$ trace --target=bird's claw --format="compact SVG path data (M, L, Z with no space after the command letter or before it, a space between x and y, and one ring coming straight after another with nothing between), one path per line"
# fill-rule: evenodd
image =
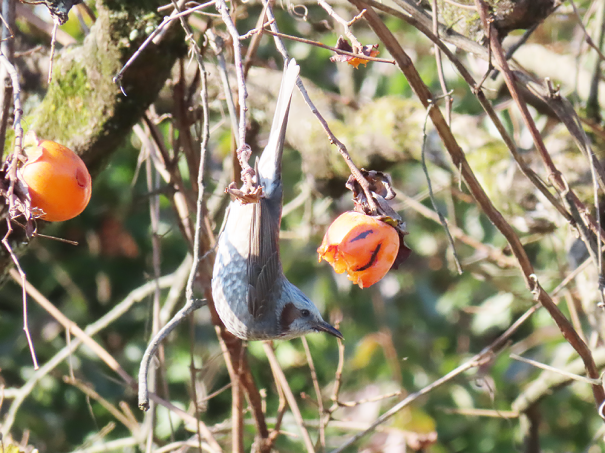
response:
M233 196L237 199L243 204L258 203L263 196L263 191L262 187L257 185L248 190L244 185L244 190L239 189L233 181L224 191L228 193Z

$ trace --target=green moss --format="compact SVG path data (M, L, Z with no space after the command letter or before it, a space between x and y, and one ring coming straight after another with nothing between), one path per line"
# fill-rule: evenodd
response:
M161 18L155 11L155 1L141 2L122 2L127 4L117 10L112 8L112 2L105 2L99 9L96 23L82 46L75 46L65 49L56 59L52 81L43 102L22 122L25 130L33 129L39 137L59 142L81 155L92 173L99 171L106 163L112 151L116 149L149 104L154 100L169 74L174 61L186 49L181 33L176 26L160 46L152 45L145 49L123 75L122 85L128 96L124 96L113 80L122 67L145 39L144 30L151 25L157 24ZM139 36L133 40L128 39L134 29L139 30Z
M482 37L482 27L479 14L475 11L464 9L446 2L443 0L438 0L438 11L444 24L450 28L472 39L477 39ZM471 1L460 1L459 3L470 5L475 4Z
M52 83L43 101L37 111L32 126L41 137L50 137L61 142L65 142L76 133L81 133L82 129L90 126L96 109L91 109L91 98L95 97L85 69L78 65L71 65L66 73L56 78L56 83Z

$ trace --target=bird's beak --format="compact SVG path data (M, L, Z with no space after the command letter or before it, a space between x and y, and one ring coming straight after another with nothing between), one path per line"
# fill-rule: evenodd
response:
M335 328L328 323L324 321L322 321L316 325L316 330L318 331L325 332L338 338L342 340L344 339L344 338L340 331Z

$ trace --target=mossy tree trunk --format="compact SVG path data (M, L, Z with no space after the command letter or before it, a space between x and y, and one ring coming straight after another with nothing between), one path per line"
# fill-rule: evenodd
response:
M139 56L134 63L125 73L121 83L126 95L122 94L118 85L113 82L113 78L146 38L163 19L157 12L157 7L166 2L155 0L98 0L97 5L97 20L82 45L66 48L55 62L52 82L44 99L37 109L25 119L24 127L34 129L40 137L57 141L71 148L82 157L93 174L101 170L111 154L121 143L144 112L155 99L164 84L177 57L182 56L186 48L180 27L173 27L158 45L151 43Z
M184 36L179 26L173 26L158 44L151 43L124 74L121 84L127 96L122 93L119 86L112 79L163 19L156 9L166 2L158 0L97 0L97 18L83 44L65 48L56 58L51 83L42 103L21 121L25 131L34 130L39 137L56 141L69 147L82 157L93 176L101 171L148 107L155 100L170 74L173 63L187 51ZM0 247L0 275L4 274L7 266L11 261L4 247ZM15 229L10 238L10 243L22 250L23 230ZM5 235L6 225L3 221L1 228L0 235Z

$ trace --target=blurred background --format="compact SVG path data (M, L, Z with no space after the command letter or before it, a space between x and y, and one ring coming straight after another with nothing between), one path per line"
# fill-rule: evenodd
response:
M334 52L301 42L283 40L291 56L297 58L308 93L338 139L345 144L357 166L390 173L397 196L390 204L406 220L411 258L376 285L362 290L318 258L316 251L329 224L341 213L353 208L352 195L344 186L349 170L298 92L294 94L284 160L285 205L281 236L281 255L286 276L312 299L327 320L338 325L345 338L341 380L336 378L340 349L335 339L318 333L307 337L325 410L333 406L334 386L341 385L322 443L317 396L302 340L275 342L275 352L318 451L331 451L365 428L396 403L452 371L489 345L535 304L504 238L476 204L429 122L424 139L426 112L395 64L372 62L357 68L329 61ZM82 215L70 221L43 225L43 234L78 242L77 246L39 237L22 246L20 237L12 241L28 281L80 329L107 320L92 336L133 379L154 329L154 306L162 325L185 303L184 289L190 266L202 124L199 69L176 20L170 30L181 47L170 57L176 60L160 91L115 146L82 155L94 178L92 200ZM513 353L582 375L576 354L545 309L537 309L487 361L455 377L416 400L345 451L383 452L603 451L603 422L597 413L591 387L511 358ZM22 290L8 274L0 291L0 417L5 452L10 444L41 452L182 451L198 449L194 426L160 404L152 417L138 410L136 393L88 345L66 354L73 337L43 308L28 298L29 325L41 370L35 372L23 328ZM466 82L444 56L443 76L452 100L451 128L488 195L519 236L542 284L589 345L599 368L605 363L597 269L569 223L524 176ZM515 64L540 80L549 77L581 118L597 159L603 156L600 55L586 43L587 33L599 48L603 40L605 1L580 0L564 3L526 29L510 31L503 42L506 49L527 38L514 55ZM56 121L40 115L51 90L58 110L62 99L81 99L69 107L76 117L94 101L80 92L66 93L66 67L98 22L135 6L100 0L75 6L57 32L52 85L47 84L53 19L46 6L15 2L14 62L19 72L26 130ZM233 450L231 381L208 307L201 308L171 333L164 344L157 376L157 393L175 406L204 421L225 451ZM205 204L204 246L211 251L229 200L223 189L233 180L233 137L220 64L224 58L234 98L237 89L230 38L214 7L186 16L208 71L210 141L204 170ZM265 33L250 60L247 139L256 154L266 144L281 74L281 59L270 36ZM582 201L596 214L590 165L559 118L527 93L531 113L555 163ZM280 32L333 46L344 29L315 2L274 4L273 9ZM500 74L486 79L483 88L528 165L547 184L548 176ZM393 14L380 16L408 54L435 97L443 95L433 45L423 34ZM261 342L251 342L244 349L253 380L260 393L268 427L273 428L280 410L280 393ZM112 38L131 55L173 9L172 3L158 13L156 2L137 2L139 24L126 31L115 28ZM464 26L471 1L437 2L442 24L480 43ZM296 420L286 408L274 451L306 451ZM264 6L251 0L231 11L240 35L255 28ZM436 206L448 220L463 273L457 272L450 243L431 202L421 159L423 146ZM486 62L468 51L447 44L478 81L489 68ZM362 18L350 27L361 44L380 44L380 58L392 58ZM73 140L76 150L85 150L86 133L48 129L44 138ZM244 403L244 447L250 452L258 429ZM350 21L359 11L347 2L329 2L340 16ZM195 288L201 298L207 288L209 252ZM149 73L137 73L138 84L145 86ZM218 57L210 41L224 41ZM132 301L120 316L112 310ZM418 10L431 15L431 1ZM10 129L5 150L12 150ZM198 5L181 2L183 10ZM243 40L244 54L252 41ZM597 95L590 87L596 77Z

